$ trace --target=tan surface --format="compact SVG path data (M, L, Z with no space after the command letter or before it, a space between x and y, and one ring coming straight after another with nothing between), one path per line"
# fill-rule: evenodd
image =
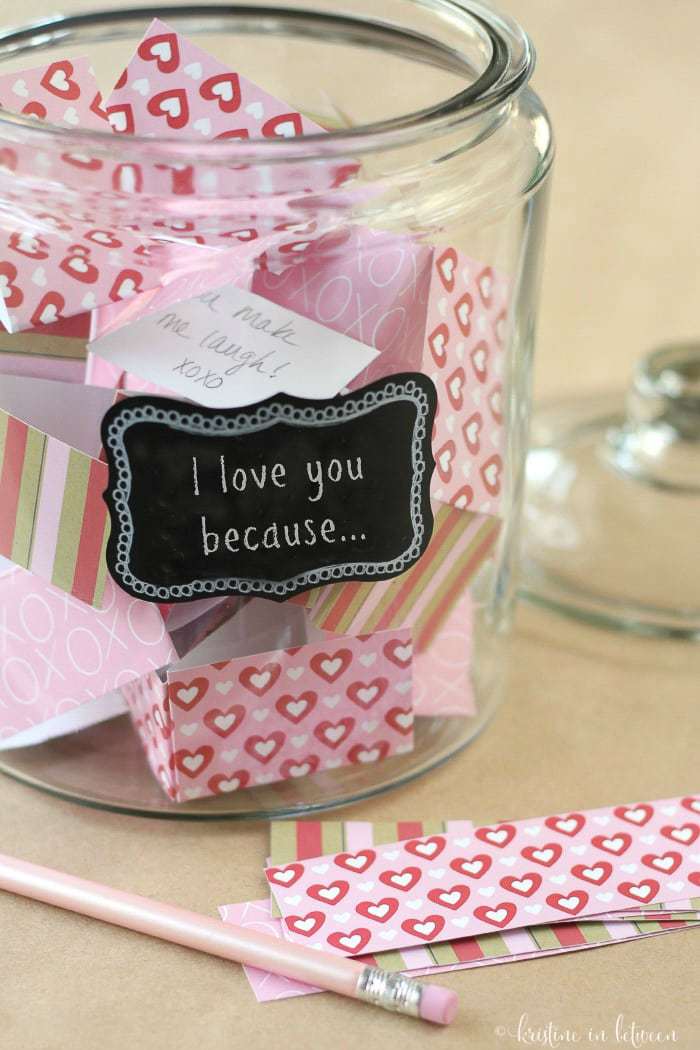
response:
M523 1045L496 1028L515 1030L523 1012L535 1026L553 1023L578 1033L577 1045L592 1045L587 1032L606 1032L605 1046L619 1046L614 1029L618 1014L688 1050L700 1046L700 936L690 932L542 961L488 968L441 979L461 993L461 1020L447 1033L327 997L257 1007L238 967L0 894L0 1047L4 1050L154 1050L307 1047L471 1047L477 1050ZM538 363L538 390L544 394L623 382L636 353L660 339L697 334L697 175L700 153L697 113L698 0L675 0L669 6L629 0L511 0L511 8L529 28L540 49L539 87L551 108L559 141ZM700 651L582 630L524 610L520 618L508 699L488 732L454 762L409 788L348 811L347 816L390 819L410 814L493 819L674 794L700 788L698 677ZM0 780L0 850L210 913L218 902L257 896L266 834L264 826L187 825L132 819L85 810L43 797L5 779ZM0 21L18 21L15 0L0 0ZM51 9L50 0L34 0L32 17Z

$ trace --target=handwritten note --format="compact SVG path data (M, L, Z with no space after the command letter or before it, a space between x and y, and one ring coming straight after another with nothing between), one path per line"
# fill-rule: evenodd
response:
M247 291L230 285L177 304L93 341L89 349L113 364L188 399L213 408L242 407L281 393L313 399L332 398L378 355L374 349Z

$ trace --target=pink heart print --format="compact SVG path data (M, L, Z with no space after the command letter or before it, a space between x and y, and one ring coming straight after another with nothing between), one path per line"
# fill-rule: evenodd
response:
M677 901L687 897L692 886L700 886L698 798L689 797L597 809L479 827L469 836L432 835L406 842L336 854L266 869L266 876L284 920L284 935L293 940L350 955L518 928L536 923L572 920L634 905ZM324 898L329 889L337 890L332 900Z
M101 98L97 83L87 58L57 60L50 64L0 76L0 105L3 109L69 127L93 128L105 131L106 115L101 105ZM5 162L10 158L6 155Z
M159 134L185 132L191 137L245 140L255 137L284 138L324 131L319 125L254 84L241 74L231 70L160 20L154 19L105 103L109 122L116 134Z
M157 674L128 685L124 693L153 771L172 799L184 801L300 777L346 765L367 765L413 748L413 723L410 631L403 630L356 637L341 637L288 650L279 650L169 673L165 684Z

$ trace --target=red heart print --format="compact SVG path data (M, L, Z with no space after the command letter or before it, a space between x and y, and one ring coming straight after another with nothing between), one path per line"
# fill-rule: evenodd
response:
M244 770L238 770L230 774L217 774L209 779L208 784L210 791L214 794L227 794L245 787L249 780L249 773Z
M480 450L480 437L483 426L483 418L480 412L474 412L466 421L462 427L462 433L468 450L473 456Z
M495 422L500 424L503 420L502 409L502 385L498 382L492 389L488 398L488 404L492 415Z
M414 718L413 710L410 706L405 708L397 706L390 709L385 716L385 721L389 726L402 735L408 736L413 732Z
M212 663L212 666L217 670L222 670L226 668L231 662L229 659L224 661L216 662Z
M334 863L343 868L354 872L360 874L367 870L376 860L376 852L370 849L366 849L353 853L340 853L335 856Z
M493 272L491 267L486 267L478 276L476 281L480 296L483 303L487 308L491 306L492 302L493 286Z
M22 108L21 112L26 115L33 116L39 119L46 119L47 113L46 107L41 103L37 101L31 101Z
M542 883L542 876L535 872L529 872L521 876L505 876L500 881L500 885L506 890L520 895L525 897L529 897L533 895Z
M648 823L654 812L653 807L647 804L640 804L632 806L619 806L614 809L614 815L619 818L640 827Z
M125 269L118 274L108 294L112 301L117 302L129 298L141 290L142 274L135 270L131 269Z
M445 289L450 293L454 290L455 284L455 273L457 268L458 262L457 254L454 248L449 247L436 259L436 267L442 283Z
M299 778L309 775L317 770L320 761L317 755L310 755L302 760L296 759L289 759L282 763L280 771L283 778Z
M250 134L248 130L243 128L229 130L215 135L215 139L220 140L236 139L241 140L246 140L250 138ZM236 167L232 170L238 170Z
M632 842L630 834L617 832L614 836L609 837L602 835L597 835L593 837L591 841L593 846L618 856L624 853L630 846Z
M85 235L85 239L105 247L112 249L117 249L122 246L122 242L109 230L97 229L88 231Z
M499 848L505 848L512 840L516 833L516 828L511 824L502 824L495 827L482 827L475 830L475 836L481 840Z
M262 125L261 132L264 137L293 137L302 134L303 130L302 119L299 113L291 113L283 114L271 118Z
M613 870L612 864L606 861L599 860L589 865L581 864L574 865L571 869L571 873L578 878L596 885L601 885L609 878Z
M675 851L668 851L660 855L656 855L648 853L642 856L642 863L649 867L669 875L676 871L682 862L682 858L681 854Z
M335 904L344 898L347 894L349 890L349 883L345 880L336 880L326 885L320 884L316 884L309 886L306 892L313 899L331 905Z
M248 738L244 744L244 748L246 752L262 764L266 764L274 758L282 747L286 738L285 734L279 731L274 731L266 737L259 735L254 735Z
M72 63L68 61L59 61L51 64L43 75L40 82L42 87L52 94L66 100L76 100L80 95L80 88L78 83L71 79L74 69Z
M666 825L661 828L661 834L675 842L685 846L692 845L696 840L700 834L700 827L692 823L687 823L677 827Z
M444 850L446 843L445 837L439 836L429 836L431 837L410 840L404 843L404 849L415 856L430 860L435 859Z
M175 71L178 67L180 60L179 48L176 33L164 33L143 39L137 50L138 56L145 62L155 61L159 72L169 74Z
M690 872L687 879L695 885L700 886L700 871L696 872Z
M355 719L351 717L347 717L340 720L336 723L326 720L317 724L314 729L314 736L322 743L332 749L338 748L345 740L352 731L355 724Z
M107 118L113 132L120 134L134 134L134 121L133 110L130 104L124 103L106 107Z
M458 324L461 331L465 336L469 336L471 331L471 316L473 308L473 299L471 295L465 292L458 300L454 307L454 313Z
M273 687L280 675L282 669L280 663L270 662L259 667L255 666L246 667L239 675L239 680L245 689L260 698Z
M452 463L456 455L456 446L453 440L448 440L442 446L435 455L435 461L438 475L443 483L448 483L452 477Z
M347 694L350 700L365 710L369 709L382 698L387 689L389 684L387 679L383 677L378 677L367 683L358 681L351 684L347 690Z
M650 879L642 879L639 883L623 882L618 885L618 891L624 895L636 901L646 902L652 900L657 894L660 888L659 884L656 880Z
M491 866L492 862L490 856L478 854L469 859L465 858L454 858L450 863L450 867L460 874L469 876L475 878L481 878Z
M298 724L306 718L316 706L318 699L317 693L308 690L295 697L287 694L279 697L275 704L276 710L285 718L294 724Z
M84 170L94 171L99 170L103 167L103 163L98 159L85 154L67 152L60 155L64 162L69 164L74 167Z
M455 493L451 500L452 505L458 509L466 509L472 503L474 494L471 486L465 485Z
M288 888L295 884L304 872L304 868L302 864L296 863L290 863L288 865L266 869L266 876L268 880L276 885Z
M13 283L17 276L17 269L10 262L2 261L0 264L0 295L4 298L6 307L11 309L19 305L23 302L24 296L19 286Z
M172 129L180 129L187 125L189 118L189 107L186 92L182 89L170 89L158 93L150 98L147 104L147 109L150 114L156 117L165 117L168 127Z
M383 651L388 660L404 670L411 665L413 652L412 641L404 642L400 639L392 639L383 646Z
M544 823L552 830L569 837L575 837L585 825L586 819L581 813L571 813L564 816L551 816L546 818Z
M80 246L73 246L72 253L63 258L59 264L60 269L70 277L83 283L93 283L98 279L99 273L97 267L90 263L87 258L87 254L83 251L79 252L73 250Z
M380 740L368 745L358 743L350 749L347 756L349 761L354 764L369 764L382 759L389 753L390 746L387 740Z
M327 942L332 946L352 955L360 953L370 940L371 934L369 930L365 928L359 928L346 932L336 931L330 934L327 938Z
M463 368L459 365L446 380L446 387L448 398L453 407L458 410L462 408L464 402L463 395L463 390L466 379L466 375Z
M49 253L47 249L49 245L39 236L24 232L15 232L10 235L9 242L9 248L27 257L35 259L43 259L48 257Z
M450 889L431 889L427 895L429 900L433 903L451 910L456 910L462 907L470 895L470 890L468 886L461 884L452 886Z
M577 890L565 895L554 893L547 896L547 903L552 907L571 915L576 915L584 908L590 898L585 891Z
M446 347L449 342L449 327L445 324L441 322L428 337L428 344L433 358L438 367L443 368L447 360Z
M32 325L36 326L44 324L51 324L61 318L61 312L65 305L65 300L59 293L53 292L49 292L45 294L37 305L30 319ZM6 299L6 305L10 305L10 301ZM0 275L2 272L2 267L0 264Z
M230 113L234 112L241 106L241 93L239 77L236 73L224 73L209 78L202 83L199 90L202 98L208 101L216 101L221 112Z
M499 494L501 486L500 480L500 476L502 468L502 458L497 454L493 454L488 460L481 465L480 472L485 488L490 495L495 496Z
M308 937L313 936L325 922L325 915L321 912L313 911L304 916L291 915L286 917L285 921L289 929L293 932Z
M193 751L185 749L177 750L170 759L170 768L176 768L190 778L195 778L201 774L211 762L214 757L214 749L206 744Z
M347 649L340 649L330 654L324 652L315 654L310 661L310 667L314 673L329 683L335 682L349 667L353 658L351 650Z
M356 906L356 911L363 917L381 923L385 923L395 914L398 909L399 905L398 899L394 898L386 897L376 901L365 901L359 902Z
M429 915L418 920L413 918L404 920L401 924L401 928L410 935L419 937L422 941L429 941L434 939L440 934L444 927L445 921L443 917L438 915Z
M479 382L484 383L488 376L488 370L489 348L487 344L481 341L471 350L470 357L474 373Z
M421 872L419 868L413 866L409 866L400 871L386 870L380 873L379 877L380 881L394 889L408 892L417 884L421 877Z
M214 708L208 710L203 717L203 722L209 729L220 737L225 739L235 732L245 717L246 708L241 704L232 706L225 710Z
M15 171L17 166L17 152L9 147L4 147L0 149L0 167L5 168L11 171Z
M107 112L103 106L103 99L101 93L97 92L91 101L89 110L103 120L108 122L108 116Z
M208 690L209 686L209 682L207 678L203 677L196 677L189 681L174 681L170 683L169 692L170 701L185 711L189 711L200 702Z
M140 164L116 164L112 174L112 188L120 192L139 193L143 190L143 171ZM153 247L140 245L134 249L134 254L149 255Z
M687 796L681 800L681 804L686 808L692 812L700 815L700 797Z
M475 909L474 913L475 917L489 924L499 928L503 928L510 923L516 914L517 910L516 905L511 902L502 902L495 906L481 906Z

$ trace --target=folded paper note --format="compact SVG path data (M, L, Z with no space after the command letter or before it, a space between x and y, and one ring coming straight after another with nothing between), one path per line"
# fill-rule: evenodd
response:
M107 554L109 570L122 589L145 600L179 602L197 597L229 594L260 595L279 602L331 579L384 579L402 574L419 560L430 540L433 525L428 493L433 466L429 435L435 405L434 388L428 378L415 372L380 381L352 395L317 401L279 396L246 409L219 411L161 398L133 397L110 408L101 431L110 469L106 497L113 522Z
M451 939L461 932L472 935L599 913L604 905L610 909L687 897L689 886L700 886L700 857L692 848L700 833L700 824L687 818L696 800L686 798L614 807L477 828L468 836L435 835L375 848L337 854L265 870L285 923L285 936L303 943L317 943L344 955Z
M154 313L128 327L128 332L119 330L92 343L90 349L115 366L138 375L168 391L210 407L225 408L248 405L280 393L307 398L332 398L377 356L377 351L234 285L179 303L163 312Z
M533 959L575 951L621 943L698 926L700 922L683 920L677 922L627 921L588 923L565 922L459 939L452 942L422 947L418 946L362 957L368 964L377 965L390 972L405 972L417 977L489 965ZM283 938L282 921L271 914L269 901L261 900L219 906L219 913L224 922L279 938ZM244 970L257 1000L261 1002L275 1001L320 992L319 988L254 967L244 965Z
M203 665L172 668L166 676L152 675L127 687L125 693L154 771L172 799L183 801L304 776L346 765L364 765L413 748L413 717L411 702L410 636L406 631L382 633L362 638L346 638L247 655ZM247 652L256 648L256 633L248 606L243 615L247 630L240 635ZM257 602L261 623L270 618L270 606ZM290 605L276 613L287 617L295 612ZM295 641L301 624L292 625Z

